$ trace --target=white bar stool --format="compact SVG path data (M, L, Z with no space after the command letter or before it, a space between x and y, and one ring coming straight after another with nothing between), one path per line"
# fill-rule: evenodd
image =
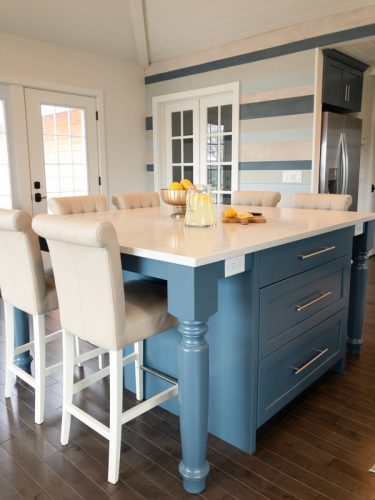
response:
M347 211L350 207L352 203L352 199L351 195L345 194L312 193L294 193L292 200L292 207L296 208L313 209L330 210Z
M178 394L178 385L174 382L171 387L129 410L122 412L123 380L123 365L134 361L137 381L137 399L143 399L143 350L136 348L132 354L123 357L123 350L126 345L140 343L144 339L177 325L177 320L167 312L166 287L161 283L139 280L123 284L119 243L112 223L44 215L35 216L33 227L36 232L47 239L53 265L60 306L60 313L63 330L63 370L64 376L61 444L67 444L69 439L70 423L72 415L109 440L108 482L114 483L118 482L122 425L159 404ZM110 378L110 416L109 427L98 421L73 403L73 395L109 374ZM109 351L110 365L76 383L73 379L74 335Z
M65 215L106 211L108 209L106 197L103 195L99 194L95 195L71 196L67 197L53 197L48 199L48 209L55 215ZM79 340L77 337L75 340L76 355L80 357L80 347ZM99 369L103 368L103 354L98 357ZM80 362L77 366L82 366Z
M45 352L46 344L56 339L61 330L45 337L45 313L59 308L53 280L45 274L38 238L31 228L31 217L27 212L19 210L9 210L1 209L0 214L0 285L4 302L6 341L6 364L5 395L6 399L11 396L14 374L35 389L35 422L40 425L44 420L45 377L52 374L61 369L62 364L58 363L46 368ZM33 322L34 341L15 348L14 343L15 335L13 313L14 307L32 315ZM34 348L34 377L14 364L14 356Z
M235 205L265 206L266 207L276 207L281 198L280 192L256 191L234 191L232 194L232 204Z
M125 209L147 208L150 207L160 206L160 198L157 192L131 192L127 193L120 193L112 195L112 202L115 207L120 210Z

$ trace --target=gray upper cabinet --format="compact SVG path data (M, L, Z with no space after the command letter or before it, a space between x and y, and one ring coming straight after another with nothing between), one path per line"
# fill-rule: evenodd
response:
M362 90L363 82L363 73L369 66L334 49L323 49L324 57L323 84L323 107L327 110L347 112L361 111Z

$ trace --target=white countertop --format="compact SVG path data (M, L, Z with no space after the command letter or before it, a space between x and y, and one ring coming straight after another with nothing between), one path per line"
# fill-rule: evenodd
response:
M104 212L89 214L78 214L73 216L101 220L108 220L115 226L122 253L128 254L194 267L220 261L227 258L249 253L287 243L375 219L375 213L282 208L250 207L237 207L241 211L263 212L267 219L267 223L252 224L245 225L221 222L221 214L226 207L217 206L217 226L213 228L185 228L183 219L176 220L170 217L174 207L158 207Z

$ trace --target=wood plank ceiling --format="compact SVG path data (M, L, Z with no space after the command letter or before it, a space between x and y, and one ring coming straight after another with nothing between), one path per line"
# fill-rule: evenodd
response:
M273 30L324 17L375 5L375 0L283 0L104 0L0 0L0 31L56 44L75 49L95 52L145 64L144 52L142 57L138 58L137 47L139 40L139 22L134 22L134 6L138 1L143 7L144 21L148 46L148 63L181 56ZM129 1L133 3L133 16L129 5Z

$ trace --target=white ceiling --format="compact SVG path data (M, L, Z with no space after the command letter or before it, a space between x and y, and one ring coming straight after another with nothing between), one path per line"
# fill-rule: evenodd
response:
M353 57L370 65L371 66L375 66L375 38L370 38L372 39L368 39L361 41L352 43L338 47L337 48L343 52Z
M58 44L70 48L90 51L134 61L138 61L137 46L129 1L141 10L143 5L149 63L171 58L177 57L265 32L326 16L375 5L375 0L162 0L0 0L0 31ZM367 48L371 52L370 57L374 57L374 44ZM136 23L137 36L141 25Z

